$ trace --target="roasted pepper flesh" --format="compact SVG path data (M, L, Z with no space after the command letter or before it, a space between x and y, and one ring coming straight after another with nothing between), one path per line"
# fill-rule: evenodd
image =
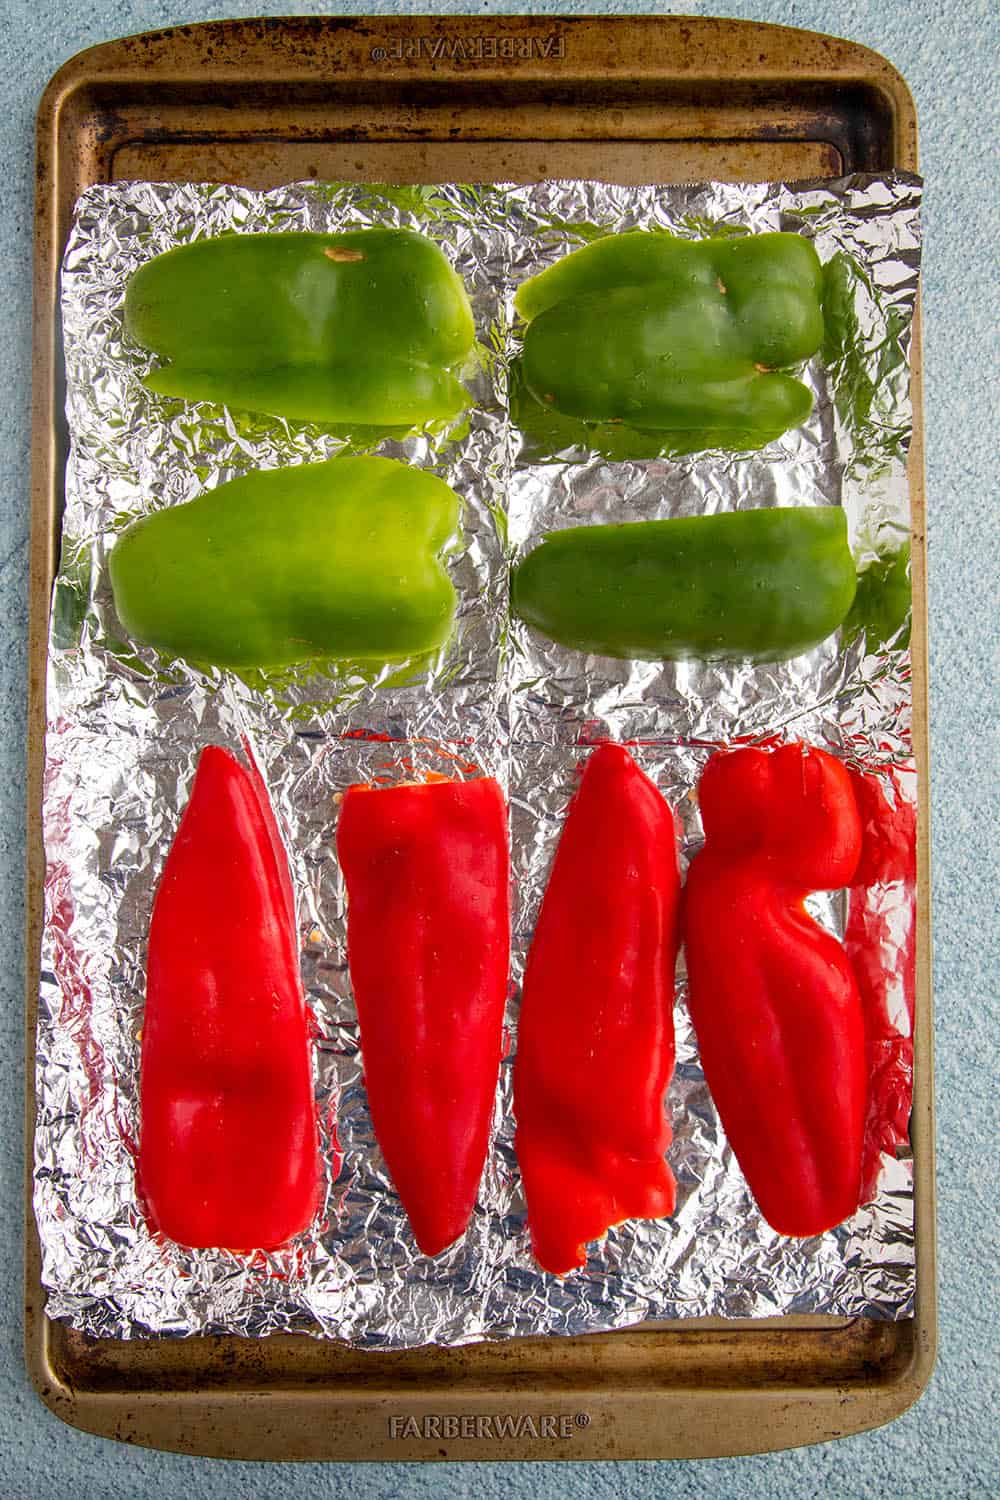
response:
M807 419L813 402L808 388L781 370L803 363L823 341L822 270L811 242L796 234L772 234L689 241L658 233L637 231L607 236L575 252L524 284L516 295L516 308L529 323L524 338L523 369L526 386L537 401L567 415L593 422L624 422L635 428L675 433L684 447L692 434L707 446L729 446L738 432L740 445L759 446Z
M356 785L345 794L337 828L337 851L346 882L348 961L360 1025L363 1066L374 1131L420 1249L430 1257L438 1254L464 1233L474 1206L488 1147L491 1117L502 1050L502 1027L509 968L509 869L506 808L500 787L492 778L462 782L436 781L378 789Z
M209 400L300 420L404 425L455 416L469 401L453 371L473 349L474 325L463 283L433 241L408 230L376 228L335 234L291 233L222 236L179 247L148 262L130 279L125 302L125 329L135 341L167 361L144 380L151 391L190 400Z
M308 1226L318 1206L318 1151L307 1015L300 978L293 898L287 863L262 780L221 748L202 751L191 795L170 851L156 895L149 939L146 1000L142 1033L138 1182L152 1226L183 1245L241 1250L278 1246Z
M131 637L191 662L237 668L278 666L310 659L392 661L437 649L449 638L454 614L455 590L438 554L458 527L459 498L432 473L383 458L338 458L323 463L250 473L185 504L158 511L130 525L117 540L109 566L118 616Z
M763 509L658 521L572 527L548 534L513 572L511 610L540 632L573 649L621 658L745 658L761 661L789 658L816 645L837 628L850 608L857 584L843 510L833 507Z
M861 850L861 822L848 770L824 752L798 743L770 752L752 747L712 757L698 787L706 844L692 862L686 885L684 927L691 1013L706 1079L729 1141L765 1219L782 1234L811 1237L839 1224L858 1208L868 1085L864 1016L856 978L842 946L806 913L806 893L851 885Z
M534 1255L544 1269L560 1275L586 1263L586 1245L625 1219L669 1216L675 1205L674 1179L663 1157L671 1138L663 1099L674 1065L673 999L678 877L674 822L670 808L623 747L607 744L592 752L564 826L526 965L514 1073L515 1145L524 1183Z

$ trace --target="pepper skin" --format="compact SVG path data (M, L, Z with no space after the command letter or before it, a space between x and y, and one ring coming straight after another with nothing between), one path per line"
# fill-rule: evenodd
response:
M795 742L773 752L750 748L714 755L702 776L699 793L706 843L692 863L686 884L684 927L691 1013L706 1079L729 1141L764 1217L778 1233L812 1237L840 1223L858 1209L868 1083L863 1009L856 978L842 946L806 914L806 893L851 885L861 852L861 822L848 771L827 753Z
M307 1014L300 980L294 904L287 862L264 785L256 769L247 771L223 748L208 747L201 753L191 796L170 851L156 895L149 938L146 999L142 1035L138 1183L151 1225L182 1245L243 1250L278 1246L309 1226L319 1202L318 1151Z
M440 648L451 632L456 594L438 554L458 526L459 500L453 491L435 475L390 459L362 457L250 473L188 503L158 511L128 526L111 553L110 572L118 618L132 637L190 662L236 668L273 667L309 659L398 660Z
M764 509L618 525L577 526L550 533L513 571L511 610L539 632L569 648L614 657L651 659L706 658L746 658L757 661L782 660L812 648L837 628L851 605L857 583L842 509L829 507Z
M909 629L903 629L911 612L912 598L910 575L910 545L908 541L895 551L883 554L867 566L859 575L854 602L844 622L843 640L851 641L864 632L868 651L874 651L892 641L903 647L909 644Z
M125 298L125 329L133 340L168 362L144 378L149 391L191 401L209 401L294 419L336 423L414 425L454 417L468 405L468 395L453 373L474 347L473 319L462 281L433 242L408 230L376 228L338 234L290 233L221 236L180 247L147 262L131 278Z
M810 358L823 343L822 268L811 242L797 234L764 234L690 241L659 233L639 231L604 237L576 251L521 286L514 301L527 324L523 353L524 380L534 399L563 413L592 422L624 422L635 428L671 432L682 447L759 447L807 419L813 403L808 387L783 371Z
M869 1082L869 1101L862 1161L861 1203L869 1202L876 1194L884 1156L894 1157L908 1144L912 1091L916 980L916 812L897 770L891 768L880 773L851 771L851 779L863 826L862 853L849 894L844 948L855 973L864 1010ZM885 955L895 953L897 962L890 966Z
M673 1212L676 1186L663 1156L671 1138L663 1098L674 1065L673 998L678 880L674 817L661 795L622 747L606 743L592 752L565 822L526 966L514 1073L515 1147L523 1176L534 1255L542 1268L559 1276L586 1263L586 1244L628 1218L660 1218Z
M356 784L345 793L337 830L337 851L346 882L348 962L359 1019L364 1071L374 1132L422 1253L435 1257L464 1233L472 1213L488 1147L492 1111L502 1051L503 1015L509 975L509 867L506 807L497 781L482 778L463 782L442 780L378 789Z

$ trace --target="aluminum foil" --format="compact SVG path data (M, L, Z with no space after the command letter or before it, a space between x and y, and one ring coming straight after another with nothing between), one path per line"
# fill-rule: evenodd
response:
M468 1234L433 1262L418 1254L370 1128L345 951L344 895L333 847L336 795L354 780L390 781L423 769L498 775L511 796L515 981L519 977L553 850L586 746L604 735L626 740L679 813L685 866L701 840L694 786L712 747L738 739L805 738L883 775L898 795L913 799L909 658L901 635L885 646L834 639L788 664L619 663L554 647L507 617L507 565L551 527L783 504L843 505L858 560L869 559L907 536L908 349L919 262L919 180L899 175L805 184L620 187L589 182L402 188L301 184L264 194L229 186L124 183L90 189L79 201L62 274L70 454L49 663L44 825L47 859L38 1046L35 1200L49 1313L94 1336L301 1330L375 1348L605 1330L652 1318L820 1313L908 1316L914 1293L912 1161L885 1158L877 1199L839 1229L805 1242L781 1238L763 1222L723 1136L698 1063L678 965L677 1068L668 1096L679 1204L671 1220L622 1224L592 1249L586 1269L558 1280L532 1263L512 1138L511 1079L519 997L512 995L491 1152ZM287 843L298 898L304 984L316 1021L316 1095L326 1162L334 1119L343 1159L314 1227L286 1250L251 1256L183 1249L148 1230L136 1197L137 1082L146 935L154 892L202 746L246 742L263 768ZM812 236L823 261L841 256L850 336L805 373L817 399L810 421L760 452L611 463L584 446L547 454L506 415L507 389L519 346L512 291L524 279L600 231L660 225L682 235L792 229ZM346 448L395 456L436 471L463 496L463 536L449 558L461 605L454 639L435 661L373 676L345 667L209 677L126 641L113 611L106 563L118 529L138 513L187 500L243 472L328 457ZM466 280L481 343L465 374L475 405L451 430L413 436L354 435L149 396L138 380L151 361L123 336L122 303L129 274L146 259L183 242L223 232L399 224L431 234ZM900 976L914 921L911 889L875 887L895 1039L903 1049L910 1025ZM816 917L840 935L845 919L843 893L810 899Z

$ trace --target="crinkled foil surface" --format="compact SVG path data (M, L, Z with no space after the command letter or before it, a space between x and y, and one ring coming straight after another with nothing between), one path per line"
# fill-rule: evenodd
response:
M527 186L384 188L306 183L263 194L233 187L125 183L90 189L79 202L62 278L71 455L50 648L44 821L47 861L38 1048L35 1200L49 1313L95 1336L303 1330L373 1348L601 1331L649 1319L813 1313L908 1316L914 1293L912 1161L885 1158L877 1200L835 1231L805 1242L781 1238L763 1222L722 1134L698 1064L679 965L677 1070L668 1095L679 1203L674 1218L613 1228L582 1271L558 1280L533 1265L512 1139L511 1074L519 1002L515 986L495 1114L496 1136L466 1237L434 1261L418 1254L371 1131L345 950L344 893L334 853L335 796L354 780L391 780L425 769L498 775L511 799L515 980L519 979L548 867L585 746L604 735L635 742L635 755L679 813L684 867L701 841L694 787L713 746L737 738L807 738L853 763L897 773L898 794L914 798L907 647L830 642L779 666L625 663L571 653L507 620L507 565L549 529L583 521L625 521L775 504L843 505L859 561L907 536L908 349L919 262L919 180L896 175L801 184L628 187L566 181ZM156 885L203 745L239 747L245 736L264 770L288 847L299 907L304 984L316 1021L316 1096L327 1163L334 1119L344 1157L313 1228L288 1249L251 1256L183 1249L148 1231L136 1197L137 1084L146 934ZM805 377L817 396L811 420L760 452L612 463L585 449L544 459L505 414L509 366L518 349L515 286L598 232L656 225L693 238L711 232L797 230L812 237L823 261L842 254L858 326L845 347L811 363ZM465 529L449 560L461 602L454 641L430 667L370 679L346 667L267 678L208 677L127 641L114 615L106 563L118 529L143 511L188 500L243 472L330 457L348 446L433 468L463 496ZM475 405L451 432L381 440L151 397L139 382L150 361L123 336L123 293L132 270L178 243L223 233L402 224L433 236L466 280L478 324L480 351L465 375ZM884 917L884 966L896 976L913 917L910 892L888 885L871 893ZM818 919L843 933L844 894L810 898Z

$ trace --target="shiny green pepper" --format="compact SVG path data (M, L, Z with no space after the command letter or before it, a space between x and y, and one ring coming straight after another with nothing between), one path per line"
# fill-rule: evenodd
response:
M428 472L384 458L362 457L249 473L189 502L156 512L131 524L118 538L109 563L118 618L133 638L196 664L236 668L273 667L315 658L382 662L400 660L439 648L451 633L456 593L438 554L458 528L459 498L442 480Z
M812 243L798 234L764 234L689 241L660 233L638 231L604 237L575 252L520 286L515 305L528 324L524 337L523 380L537 402L567 416L594 423L624 423L637 430L659 432L677 449L759 447L806 420L813 404L810 391L784 369L801 364L819 349L824 333L821 266Z
M408 230L378 228L336 234L298 233L226 235L181 246L146 263L131 277L125 298L125 328L132 339L169 362L151 371L143 383L155 393L303 420L342 424L411 426L454 417L468 405L468 395L454 373L474 347L474 325L463 283L434 242Z
M572 649L613 657L642 659L723 658L766 661L786 659L815 646L838 627L852 605L856 584L844 512L837 507L763 509L657 521L574 527L547 534L512 573L512 612L543 634Z

